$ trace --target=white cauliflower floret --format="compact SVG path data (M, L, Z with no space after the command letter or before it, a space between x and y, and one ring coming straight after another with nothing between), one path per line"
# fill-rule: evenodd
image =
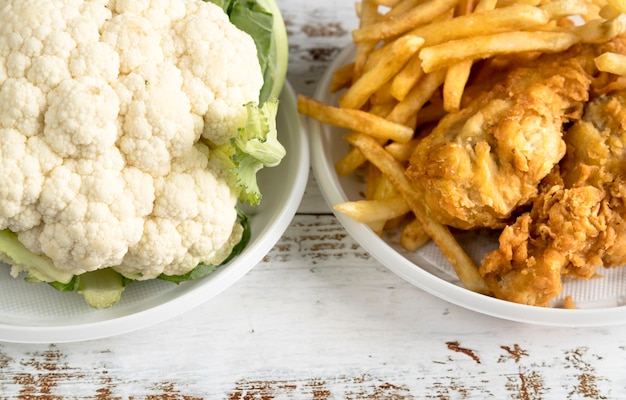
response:
M202 263L222 262L240 237L236 211L237 191L227 179L221 163L213 160L212 150L199 142L201 137L212 144L225 144L247 122L246 104L258 101L263 79L252 38L233 26L220 8L200 0L3 0L0 13L0 230L10 229L31 252L48 256L59 270L74 274L111 267L137 279L150 279L162 274L184 274Z
M100 30L104 23L110 19L112 14L110 10L107 6L107 0L99 0L101 1L81 2L79 16L73 19L71 25L68 26L68 31L74 39L78 45L85 43L93 43L99 41Z
M163 59L164 55L160 45L161 34L154 29L148 20L138 15L130 13L128 14L119 14L114 17L104 25L102 33L101 40L117 50L120 56L120 72L125 74L131 72L141 65L147 63L160 63Z
M21 231L30 229L38 225L41 221L41 216L36 209L37 202L41 194L46 174L56 165L61 163L61 158L44 149L45 144L35 138L30 139L14 129L0 129L0 187L0 226L7 227L13 231Z
M71 53L69 61L69 71L74 78L86 76L100 78L110 84L115 82L119 75L119 54L110 46L101 42L90 42L79 45Z
M32 59L31 67L28 70L27 77L30 82L41 88L46 92L51 89L70 78L69 70L67 65L67 61L58 57L49 55L42 55Z
M207 159L202 145L198 145L189 153L172 161L172 173L155 179L155 200L151 218L147 218L144 234L139 242L130 249L125 260L117 270L138 279L153 279L161 273L169 275L181 275L192 269L201 262L220 262L224 255L219 251L223 247L215 241L231 235L233 229L232 222L236 217L235 207L224 209L222 204L232 204L235 200L235 195L225 181L217 179L214 172L207 168ZM164 249L158 252L153 251L156 247ZM154 267L167 264L165 269ZM180 248L188 250L181 252Z
M174 35L178 39L177 50L182 52L177 55L177 65L181 69L184 80L184 88L191 100L192 109L196 114L203 115L205 123L203 134L205 138L216 144L223 144L231 137L233 130L245 123L246 116L237 106L256 100L263 82L261 74L249 74L233 69L231 62L245 57L249 54L256 54L254 42L245 40L246 34L240 31L232 33L240 46L222 46L220 42L201 40L207 37L214 37L220 34L229 23L227 16L217 7L205 7L199 2L191 2L189 7L190 11L185 18L174 24ZM219 51L220 56L208 62L205 58L196 56L200 54L211 54ZM206 19L216 20L215 24L205 24ZM255 65L259 62L250 60L250 63ZM230 96L222 96L227 90Z
M124 118L123 131L127 133L119 140L120 149L126 154L129 164L157 175L164 175L169 173L172 158L177 157L193 146L199 136L197 125L198 117L191 113L189 100L182 90L182 77L179 70L168 62L157 65L145 64L134 72L122 78L116 88L119 96L123 101L121 114Z
M41 130L43 126L43 120L42 113L46 105L44 92L39 88L24 78L15 79L11 78L4 81L0 89L0 109L3 110L0 114L0 128L15 129L25 136L30 137L38 134Z
M117 127L117 119L119 112L119 102L115 91L104 81L96 78L86 77L66 80L48 93L48 108L44 116L45 126L43 130L43 136L51 148L62 157L91 158L107 149L114 147L119 134Z
M71 35L70 33L61 31L52 32L43 40L43 47L40 52L45 55L55 56L64 61L68 58L70 53L77 45L77 39L82 39L75 35ZM34 57L39 54L33 54Z
M40 198L39 211L43 217L43 223L37 237L28 236L20 237L26 246L39 249L55 261L55 265L58 269L76 274L119 264L130 246L138 242L142 234L144 218L148 217L154 198L153 180L151 176L132 168L126 168L122 156L117 150L113 149L92 160L81 159L68 161L54 169L44 184Z
M7 73L8 77L17 78L22 78L25 76L27 69L31 66L32 60L31 58L17 51L13 51L8 54L6 58L6 63Z

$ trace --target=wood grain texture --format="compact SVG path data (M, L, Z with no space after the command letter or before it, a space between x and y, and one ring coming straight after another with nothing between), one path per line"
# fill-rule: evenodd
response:
M626 326L580 329L531 326L480 315L434 297L410 285L373 259L354 241L332 215L311 175L301 207L287 231L266 257L250 273L218 297L171 320L137 332L99 340L69 344L28 345L0 342L0 399L27 400L95 399L100 400L139 399L191 400L200 399L255 400L306 399L400 400L417 399L626 399ZM311 94L322 73L343 46L350 42L350 30L355 27L354 2L340 1L279 0L290 33L291 49L289 79L299 93Z
M355 3L346 1L333 1L325 0L317 1L295 0L278 0L277 3L282 10L289 37L290 51L288 78L297 92L308 95L312 94L318 81L329 65L344 47L351 43L351 32L358 24L355 12Z

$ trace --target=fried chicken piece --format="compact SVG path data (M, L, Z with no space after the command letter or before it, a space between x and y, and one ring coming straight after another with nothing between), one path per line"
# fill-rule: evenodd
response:
M443 224L462 229L482 227L501 228L511 220L513 212L536 197L539 183L564 156L566 149L562 136L563 124L581 116L591 82L593 50L585 45L562 53L544 55L511 71L506 78L458 112L452 113L443 118L433 132L419 143L410 160L407 175L421 192L434 217Z
M514 224L505 228L499 238L500 248L485 256L479 271L496 297L519 303L541 306L547 306L562 292L562 277L588 279L594 276L599 266L614 267L626 264L626 148L626 90L617 93L596 98L586 107L583 119L574 124L566 133L567 153L564 159L540 185L540 195L534 202L531 210L517 218Z

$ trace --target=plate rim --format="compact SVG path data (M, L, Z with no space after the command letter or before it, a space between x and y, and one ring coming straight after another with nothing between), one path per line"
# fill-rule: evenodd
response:
M377 261L400 277L422 290L457 306L476 312L509 321L538 325L568 327L593 327L626 324L626 306L604 307L589 309L568 309L531 306L510 302L476 293L451 283L433 275L407 259L383 240L368 227L353 220L343 214L333 210L335 216L353 238ZM323 131L329 127L311 118L307 119L311 152L311 164L312 170L324 198L330 208L340 202L349 200L333 168L329 168L331 164L327 158L323 143ZM351 44L342 49L336 58L330 64L318 83L313 95L316 100L324 102L327 98L333 70L348 62L347 58L355 52L355 46Z
M281 92L278 111L279 117L285 118L285 124L294 128L287 132L279 132L279 136L288 134L291 142L285 159L289 161L289 173L293 178L293 182L284 190L287 192L280 202L272 203L271 208L263 209L258 213L274 213L270 222L259 231L245 250L221 269L210 279L190 282L190 288L182 293L155 306L106 319L82 323L52 325L19 325L0 322L0 342L17 343L65 343L101 339L144 329L183 314L201 305L229 288L256 266L278 241L288 227L295 215L305 192L310 168L310 147L304 119L297 113L296 95L290 82L286 80ZM94 310L95 313L110 310L115 314L114 308L105 310ZM250 220L254 219L256 215L249 215ZM270 175L274 168L268 168Z

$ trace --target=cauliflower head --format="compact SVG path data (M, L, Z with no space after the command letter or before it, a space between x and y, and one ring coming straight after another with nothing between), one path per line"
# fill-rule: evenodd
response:
M178 275L187 273L201 263L219 264L241 238L236 206L239 193L228 177L231 165L223 160L223 149L236 137L249 118L248 105L258 102L263 79L253 38L235 27L220 7L198 0L0 0L0 230L10 230L31 253L47 257L59 271L75 275L110 267L132 279L153 279L161 274ZM13 275L20 272L20 266L14 266Z

